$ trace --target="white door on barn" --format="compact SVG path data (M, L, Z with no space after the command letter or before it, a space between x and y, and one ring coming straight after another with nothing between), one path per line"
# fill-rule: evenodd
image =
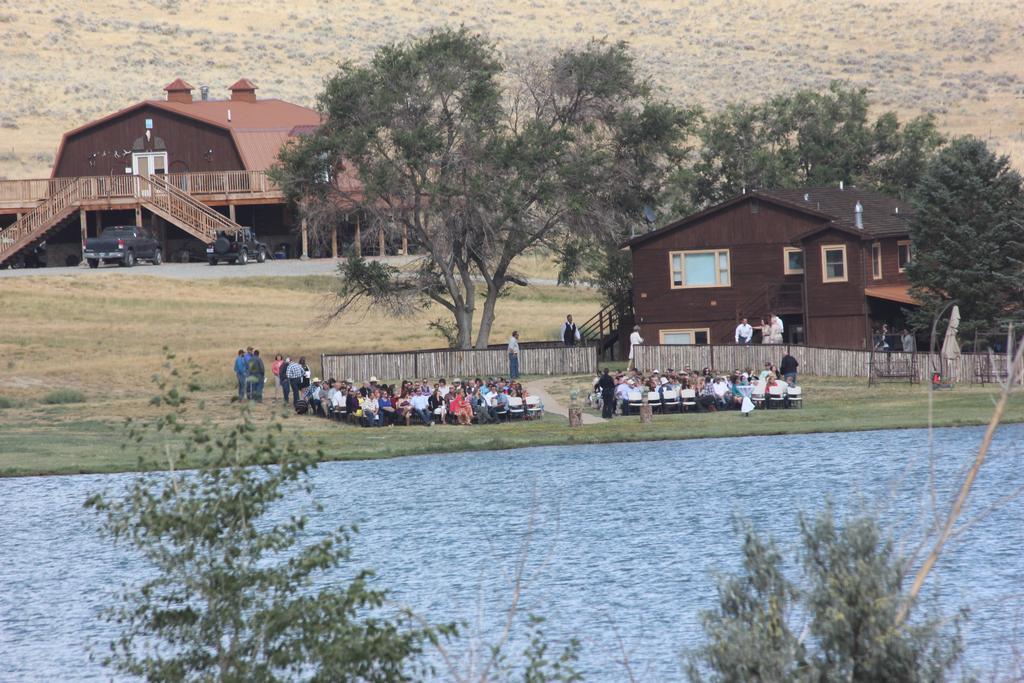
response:
M162 175L166 174L168 156L167 152L138 152L133 154L133 159L132 164L133 174L147 179L153 175ZM140 193L148 196L152 192L148 183L140 183Z

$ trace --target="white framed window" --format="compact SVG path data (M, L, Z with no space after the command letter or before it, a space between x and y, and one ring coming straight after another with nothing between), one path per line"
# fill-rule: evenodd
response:
M821 245L822 265L822 282L827 283L844 282L848 281L846 245Z
M784 247L784 275L804 274L804 254L802 249L791 247Z
M663 345L705 345L709 343L710 333L710 328L692 328L688 329L673 329L661 330L659 333L659 343Z
M876 242L872 244L871 252L872 254L872 275L873 279L882 279L882 247L880 242Z
M711 250L679 251L669 253L670 265L670 285L672 289L687 288L716 287L727 287L731 285L730 266L730 254L728 249Z
M902 240L897 242L898 256L898 271L902 273L906 271L907 264L912 260L912 251L911 242L908 240Z

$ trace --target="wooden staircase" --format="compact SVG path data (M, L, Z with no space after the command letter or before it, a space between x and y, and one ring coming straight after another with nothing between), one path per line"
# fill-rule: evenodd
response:
M59 227L85 203L113 198L133 197L142 206L205 243L213 243L219 231L234 231L242 227L160 177L122 176L112 178L98 176L76 178L55 192L13 224L0 231L0 266L27 247L42 240L50 233Z
M621 328L624 321L618 310L612 305L607 305L595 315L580 326L579 330L581 338L589 344L597 345L599 359L608 354L614 359L614 349L622 333Z
M151 211L202 241L208 244L213 242L220 231L232 232L243 227L158 176L146 178L139 177L138 192L137 196L141 204Z

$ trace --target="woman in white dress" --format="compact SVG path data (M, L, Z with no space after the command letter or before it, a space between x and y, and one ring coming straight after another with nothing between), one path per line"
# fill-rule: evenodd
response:
M635 369L634 354L635 347L644 343L643 339L640 335L640 325L635 325L630 336L629 365L630 369Z
M783 344L783 322L776 316L772 316L771 321L771 344Z

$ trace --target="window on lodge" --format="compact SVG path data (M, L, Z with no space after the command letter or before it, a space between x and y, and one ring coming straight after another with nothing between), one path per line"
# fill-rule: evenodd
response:
M659 332L660 344L665 345L705 345L709 343L709 328L695 328L693 329L678 329L662 330Z
M729 249L709 250L674 252L670 252L671 288L724 287L731 284Z
M824 245L821 247L822 253L822 276L823 282L847 282L847 276L846 249L845 245Z
M911 245L911 241L900 241L897 243L898 253L898 268L899 272L905 272L907 265L911 260L912 256Z
M789 247L784 247L784 274L802 274L804 271L804 255L802 249Z

